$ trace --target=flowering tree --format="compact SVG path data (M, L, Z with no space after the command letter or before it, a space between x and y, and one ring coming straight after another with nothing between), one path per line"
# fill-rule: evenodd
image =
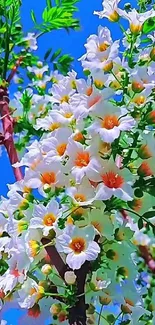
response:
M67 55L61 55L60 50L51 55L51 48L46 52L43 64L33 53L37 48L37 40L41 35L54 29L65 28L78 28L80 22L73 18L75 0L55 1L55 7L48 1L42 16L43 22L39 24L32 10L31 14L36 32L24 37L20 23L20 0L0 0L1 7L0 20L1 63L0 110L3 129L0 140L6 150L16 178L16 183L8 185L8 198L2 197L0 205L0 275L0 294L2 310L13 304L26 310L25 315L18 323L43 324L48 318L51 325L62 324L79 325L94 324L149 325L155 323L155 140L154 132L155 122L154 100L155 96L155 11L150 0L140 0L135 10L128 3L122 8L119 0L103 0L103 11L93 12L103 19L98 29L98 35L91 35L85 44L86 52L80 59L84 70L85 79L78 79L75 71L68 72L72 59ZM113 41L105 20L110 19L113 29L118 23L122 32L122 40ZM11 100L8 89L13 80L19 87ZM123 23L126 19L130 29L125 29ZM22 68L26 71L22 80ZM7 323L2 320L1 325Z

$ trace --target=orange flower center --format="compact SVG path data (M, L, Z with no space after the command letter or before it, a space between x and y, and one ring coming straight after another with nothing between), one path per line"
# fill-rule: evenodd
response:
M83 194L77 193L79 194L75 194L74 197L77 202L82 202L86 201L86 196Z
M64 115L64 117L68 118L72 117L73 114L70 112L66 112Z
M101 52L103 52L107 50L109 46L110 45L106 42L101 43L98 47L98 50Z
M75 141L79 142L84 141L84 137L82 133L81 132L77 132L79 133L75 134L74 139L73 137L74 141Z
M112 171L110 171L102 175L102 178L103 182L105 185L106 186L110 188L116 188L114 189L121 188L124 182L124 181L123 177L117 174Z
M84 239L85 238L77 237L75 238L73 238L71 244L70 242L69 247L73 250L75 254L79 254L83 251L84 251L86 247L86 243Z
M89 96L92 94L93 90L94 89L90 86L91 87L88 87L86 91L86 95Z
M69 101L69 96L68 95L64 95L61 99L61 103L66 102L68 103Z
M53 131L59 128L61 124L59 122L55 122L51 124L49 128L50 131Z
M102 122L102 127L109 130L114 128L115 126L119 126L119 121L116 115L106 115L102 121L101 124Z
M43 219L43 221L44 225L49 226L53 226L54 221L55 223L56 218L54 214L53 213L49 213L45 215Z
M31 289L30 287L29 295L32 296L32 295L37 293L37 292L36 288L32 287Z
M56 181L56 174L53 172L46 172L42 174L41 175L41 181L45 186L45 184L49 184L50 185L55 183Z
M63 156L64 152L65 153L67 145L66 143L61 143L63 144L59 144L56 149L57 149L58 154L61 156Z
M80 168L85 167L89 164L90 160L90 154L87 152L78 152L75 160L75 166L80 167Z

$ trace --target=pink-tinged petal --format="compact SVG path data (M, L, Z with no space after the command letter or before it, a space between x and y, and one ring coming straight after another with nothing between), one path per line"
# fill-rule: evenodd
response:
M97 187L96 191L96 195L95 199L98 200L107 200L111 198L113 194L113 190L107 187L102 184L99 184Z
M66 263L70 266L69 267L74 270L76 269L80 269L81 265L83 265L86 260L86 256L85 252L81 252L80 254L74 254L73 251L70 255L69 253L66 259Z

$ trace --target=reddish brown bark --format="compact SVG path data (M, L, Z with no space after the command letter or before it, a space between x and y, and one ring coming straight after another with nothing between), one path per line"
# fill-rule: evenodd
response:
M10 114L9 105L9 99L7 91L7 89L1 87L0 90L0 112L2 120L3 130L3 143L7 151L8 155L11 165L16 164L14 163L18 162L18 157L16 149L14 144L13 133L13 119ZM20 168L16 167L18 168L13 167L14 175L17 181L21 180L23 177Z

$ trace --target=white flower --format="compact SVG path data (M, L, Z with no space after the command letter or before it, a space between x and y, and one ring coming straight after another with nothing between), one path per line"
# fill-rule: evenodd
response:
M30 222L30 228L38 228L42 229L43 233L44 236L48 236L50 230L55 228L57 219L60 215L59 206L58 202L55 200L51 200L46 207L43 204L35 205L34 208L33 216Z
M72 198L74 203L81 206L88 205L92 203L94 199L95 195L95 193L94 189L86 177L84 177L79 185L71 186L73 187L68 187L66 190L66 194Z
M47 162L48 160L48 156L51 162L61 161L66 154L67 147L68 143L68 139L69 139L72 133L71 129L67 128L60 128L55 132L55 136L53 138L52 136L47 138L42 141L42 147L43 151L48 152L47 157Z
M38 286L38 285L33 279L29 278L24 282L24 283L21 288L22 289L18 290L19 297L18 302L21 308L25 308L28 309L32 307L38 300L40 296L41 290L42 288L42 294L43 292L43 288Z
M124 10L119 9L118 12L120 15L121 16L128 20L130 24L130 29L132 33L137 34L141 32L142 26L145 21L149 18L154 17L154 9L152 9L149 11L142 13L138 13L136 9L135 8L128 12L127 12Z
M89 146L85 148L81 143L74 141L70 140L68 145L67 152L69 159L66 168L69 168L67 169L72 171L71 172L77 183L81 183L82 178L86 175L89 179L89 173L98 170L98 169L100 165L98 161L91 151Z
M36 130L41 129L52 132L56 130L61 127L61 123L62 125L64 121L64 119L59 112L60 111L52 110L48 115L43 118L38 118L37 121L36 125L34 127Z
M24 282L25 276L23 272L19 272L18 269L9 269L1 276L0 277L0 289L4 289L3 290L5 294L12 291L19 282L20 284Z
M98 15L101 19L105 17L107 17L110 21L115 22L117 22L119 20L118 7L119 6L117 6L120 1L121 0L104 0L102 4L103 6L103 11L97 12L99 11L95 11L94 14Z
M46 185L50 187L51 188L59 187L64 185L64 177L62 171L62 166L61 164L57 162L54 162L50 163L45 160L41 162L43 163L38 164L35 170L28 169L25 174L25 184L27 187L34 188L38 188L38 189L42 195L44 195L44 191L43 190Z
M50 90L50 92L52 95L52 102L55 103L62 104L60 103L66 102L68 103L70 99L70 98L75 91L72 87L72 86L68 79L67 78L64 80L60 80L58 84L54 84Z
M34 33L28 33L28 35L22 39L24 40L22 41L26 42L28 48L30 48L32 50L37 50L38 46L37 47L37 42L36 37Z
M115 196L125 201L128 201L133 200L133 190L131 186L131 173L126 169L121 170L117 168L116 164L112 160L105 160L103 164L103 167L97 173L93 173L92 176L90 174L90 179L99 183L99 184L96 189L96 195L95 199L98 200L107 200L111 198L113 196Z
M68 226L65 230L62 235L58 236L57 241L61 247L60 251L65 252L63 253L67 254L66 262L69 266L71 268L74 270L80 268L82 264L86 261L91 261L96 259L100 251L100 248L98 244L94 241L95 233L94 228L91 226L86 227L81 229L74 226Z
M47 65L45 66L37 67L35 66L31 67L27 67L28 71L35 74L35 75L38 79L42 79L44 72L48 71L48 69L49 69Z
M88 131L91 135L98 134L100 135L101 140L108 143L112 143L113 141L119 137L121 131L127 131L131 130L134 126L136 122L135 121L131 116L124 116L124 118L122 113L121 115L121 109L117 107L106 101L103 101L97 105L95 112L97 116L97 118L91 126L87 129Z

